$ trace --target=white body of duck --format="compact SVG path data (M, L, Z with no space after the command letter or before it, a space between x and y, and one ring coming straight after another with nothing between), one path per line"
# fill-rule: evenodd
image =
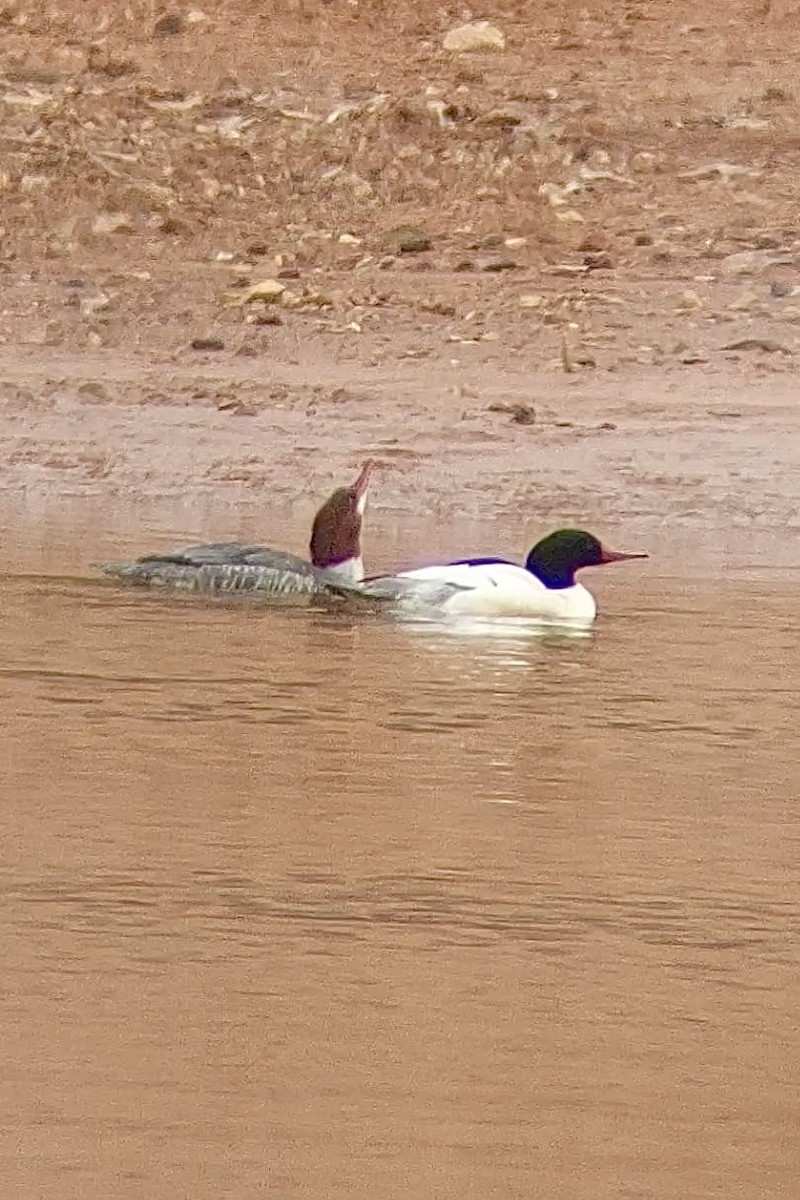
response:
M532 549L524 566L497 559L473 559L419 568L364 581L363 591L377 599L395 602L400 611L430 615L517 618L546 623L591 625L596 615L596 603L591 593L574 578L581 568L647 556L608 550L592 535L580 530L562 530L547 536Z
M373 463L367 461L354 485L334 491L317 512L312 528L309 561L288 552L261 546L231 542L200 544L169 552L146 555L132 562L99 564L103 571L133 585L215 594L254 592L275 597L326 595L327 584L346 587L360 584L364 574L361 546L361 531Z

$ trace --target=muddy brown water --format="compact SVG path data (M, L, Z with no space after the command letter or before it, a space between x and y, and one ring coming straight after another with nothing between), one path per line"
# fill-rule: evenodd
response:
M170 600L93 582L87 564L91 527L74 537L54 527L12 543L1 592L2 864L3 1196L68 1200L439 1197L664 1198L797 1197L800 1174L797 1011L800 1006L798 776L800 704L795 575L748 548L697 577L678 557L592 578L604 612L591 638L469 635L316 613Z

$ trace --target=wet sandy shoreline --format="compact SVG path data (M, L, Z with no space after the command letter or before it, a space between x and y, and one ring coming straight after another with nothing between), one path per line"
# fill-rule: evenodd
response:
M740 373L655 372L619 378L500 372L492 365L475 367L409 363L371 369L350 364L211 364L190 368L100 354L38 359L35 352L0 354L0 492L135 499L214 496L221 506L252 501L270 508L313 509L317 497L370 455L381 464L371 498L374 509L443 521L483 521L528 514L544 521L590 520L601 525L673 523L683 527L794 528L800 521L796 484L800 457L793 383L786 375L766 379ZM517 405L532 411L521 425L514 419Z

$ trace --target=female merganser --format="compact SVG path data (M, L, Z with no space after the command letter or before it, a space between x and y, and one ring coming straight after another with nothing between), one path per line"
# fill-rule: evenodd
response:
M290 553L266 547L229 542L196 545L161 554L146 555L133 562L97 564L103 571L134 585L153 586L207 593L252 592L277 596L326 594L326 583L346 586L360 583L364 573L361 549L361 533L373 463L367 460L354 485L337 489L320 508L314 519L310 543L310 562Z
M544 538L529 553L524 567L505 560L493 558L475 558L400 572L396 575L367 579L357 592L379 601L395 601L401 610L423 613L437 612L446 615L526 618L546 623L591 624L596 617L596 603L591 593L575 579L576 572L582 568L614 562L647 557L647 553L626 553L608 550L592 534L579 530L559 530Z

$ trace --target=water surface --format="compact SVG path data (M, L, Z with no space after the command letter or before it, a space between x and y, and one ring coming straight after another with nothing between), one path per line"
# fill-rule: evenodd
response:
M170 600L63 575L78 550L62 545L16 566L0 583L1 860L4 1194L23 1200L130 1200L399 1197L698 1200L707 1197L796 1197L800 1173L797 1014L800 1004L797 798L800 714L795 584L758 561L713 582L658 568L594 580L605 613L592 637L469 636L316 613Z

